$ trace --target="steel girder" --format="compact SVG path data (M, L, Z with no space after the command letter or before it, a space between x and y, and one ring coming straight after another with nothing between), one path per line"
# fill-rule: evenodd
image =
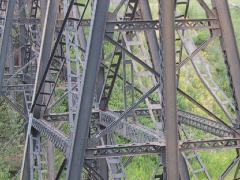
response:
M107 14L110 0L103 0L99 1L94 1L93 16L91 24L92 24L90 32L89 45L88 43L86 54L86 61L83 78L82 82L80 102L78 108L76 119L76 123L72 141L72 146L70 152L69 162L67 170L67 179L76 180L81 179L81 175L83 167L84 157L87 140L88 133L91 113L93 101L93 97L96 79L100 64L102 47L103 47L104 35L106 24Z
M48 60L50 55L55 29L55 25L57 14L57 1L49 1L47 5L47 7L45 19L43 27L42 43L41 43L39 59L38 63L37 76L35 81L35 85L33 97L35 96L37 90L39 89L41 80L43 76L43 74L47 66ZM32 169L28 168L32 165L30 165L31 159L32 154L30 153L31 149L36 147L30 147L31 142L31 136L38 136L37 134L33 135L31 130L30 130L30 134L27 134L26 139L24 156L23 161L21 175L21 179L31 179L33 172L28 172L34 169ZM42 111L41 107L37 107L39 108L35 108L33 112L33 116L36 118L40 118ZM31 124L29 119L28 129L33 129L32 128L32 122ZM41 96L39 101L43 101L43 100ZM40 87L43 89L44 92L44 88Z
M164 70L163 78L164 76L164 82L163 87L164 91L163 96L166 98L163 98L163 108L164 122L165 130L164 128L166 143L166 150L167 178L173 180L178 180L179 178L178 155L179 157L178 140L178 129L176 111L176 84L175 49L175 36L174 25L175 13L174 15L175 9L175 0L170 0L166 1L162 0L159 0L160 6L160 23L162 26L160 30L160 46L162 45L162 49L160 48L160 53L163 57Z
M154 30L159 30L160 25L158 20L143 20L123 21L114 21L108 20L107 23L106 28L106 32L111 33L109 32L122 31L142 31L147 30L145 31ZM218 23L218 20L213 18L209 18L207 19L176 19L175 22L175 26L176 30L203 30L207 29L212 30L220 29L220 27ZM13 24L30 24L34 25L40 24L40 20L38 19L18 18L13 18ZM83 19L80 24L81 28L85 27L89 27L90 25L91 20L89 19ZM72 18L73 17L69 18L70 23L71 22L80 20L77 18ZM57 23L62 23L63 20L58 20Z
M178 122L184 125L186 125L197 129L211 134L220 137L229 137L233 136L234 133L230 129L219 122L215 120L213 120L184 111L178 109L177 114L178 118ZM95 121L99 122L102 126L107 126L112 123L113 120L118 118L119 115L123 113L123 111L116 111L114 112L93 112L91 118ZM68 113L52 113L45 117L48 121L59 122L64 121L68 121ZM114 132L120 133L124 137L128 139L128 136L124 135L124 134L128 132L122 131L121 132L121 128L123 129L127 129L129 128L134 130L135 129L138 131L136 126L136 129L134 123L131 123L133 124L123 121L119 123L119 124L114 130ZM137 117L146 117L150 116L149 111L148 109L135 109L134 112L135 113ZM159 113L160 109L159 110L155 110L155 114ZM102 115L100 119L100 114L102 114ZM106 118L109 119L109 120L104 119ZM149 135L151 136L151 132ZM139 136L141 136L140 133ZM148 136L148 134L145 135Z
M159 30L160 26L159 21L157 20L149 20L145 19L143 20L123 21L110 21L112 20L107 21L106 32L111 33L109 32L120 31L144 31L144 30L148 31L155 30ZM203 30L207 29L212 30L219 29L220 27L218 23L218 20L213 18L209 18L207 19L176 19L175 22L175 26L176 30ZM90 26L90 20L89 20L84 19L80 24L81 27ZM78 20L74 18L70 18L70 20L74 21Z
M236 123L235 121L237 127L235 128L239 128L240 124L240 94L237 92L240 92L240 85L239 87L240 81L240 59L237 44L234 30L228 4L228 1L226 0L219 1L215 0L214 3L218 15L219 21L221 27L221 31L222 45L224 58L225 58L227 63L228 73L230 73L231 78L230 79L230 86L232 87L233 95L236 105L235 103L237 115Z
M11 37L12 27L14 13L14 9L16 2L16 0L10 0L12 1L2 2L1 2L0 6L4 6L4 2L7 7L4 11L4 7L1 7L2 11L6 14L1 21L3 22L3 25L1 26L2 32L1 32L0 57L0 95L2 92L3 81L5 66L6 61L7 63L8 55L8 45L10 41Z
M92 148L87 148L86 157L86 159L105 158L110 157L135 156L136 155L144 155L159 154L162 150L163 147L164 149L164 143L159 142L157 143L142 143L117 145L113 145L99 146Z
M116 145L112 145L92 147L87 148L86 157L86 159L104 158L109 157L114 157L131 156L138 155L159 154L165 146L165 142L154 142L152 143L140 143L130 144ZM227 138L225 139L217 139L201 141L189 141L181 143L178 144L180 144L179 149L181 152L188 151L196 150L198 151L205 150L222 149L235 148L239 148L238 141L240 140L237 138ZM88 155L89 152L89 157Z
M52 44L54 37L56 21L57 17L58 1L56 0L55 2L51 1L47 6L45 19L43 29L41 45L40 49L38 65L35 84L33 97L35 98L36 95L40 88L40 94L38 97L37 101L34 103L39 104L40 104L44 102L43 96L47 90L45 89L50 89L49 84L44 86L41 86L41 82L44 76L45 71L46 71L49 59L51 54ZM33 115L34 113L34 117L39 118L43 112L41 112L43 107L39 106L35 106L32 110Z
M86 154L86 159L91 159L111 157L131 156L135 155L160 154L159 148L165 148L165 141L162 139L155 142L136 143L132 144L132 149L130 144L114 145L110 145L94 146L88 145L86 148L87 153ZM239 143L238 145L239 138L234 138L226 137L226 138L197 141L189 141L179 142L179 148L181 152L195 150L199 150L197 151L204 150L224 149L233 148L239 148ZM53 142L54 146L64 153L65 156L69 156L67 152L70 147L70 139L65 135L57 129L52 126L47 122L43 120L32 118L32 126L44 136L48 138L49 140ZM130 154L126 154L129 149ZM139 148L141 145L144 148ZM137 151L137 146L139 149Z
M86 159L99 159L113 157L117 157L154 154L158 155L160 151L164 150L166 146L165 141L161 144L147 143L146 142L162 140L162 136L161 138L149 129L138 126L133 123L128 123L119 119L119 116L110 112L97 112L92 113L92 117L97 118L102 117L97 122L101 125L107 127L113 123L115 127L114 132L134 142L141 142L136 144L96 146L86 146ZM238 143L239 139L230 138L226 138L234 136L232 129L218 122L179 110L176 117L178 119L178 123L197 128L217 136L225 138L214 140L179 142L179 148L181 152L193 150L202 150L228 148L239 148ZM148 35L161 28L161 23L147 18L143 20L132 19L132 21L110 21L106 22L105 32L109 33L115 31L121 32L125 31L129 32L134 31L145 31ZM47 122L33 118L32 123L33 128L46 137L54 144L54 146L62 151L67 158L69 158L69 151L72 139L68 138L57 129L51 126ZM193 30L208 29L212 31L222 29L223 32L226 25L218 23L218 19L212 18L206 19L179 19L175 20L175 29L180 30L195 29ZM125 48L122 44L113 40L108 34L105 38L132 58L141 64L156 76L160 75L159 70L156 66L153 68L142 62L141 57L136 56ZM22 91L32 89L27 85L21 84L19 85L8 85L4 87L8 90ZM40 23L40 19L26 19L14 19L15 23L25 23L36 24ZM157 47L151 46L151 39L148 43L149 52L151 50L152 60L156 60L160 59L157 52L154 56L153 52L156 52ZM134 112L137 116L149 116L149 109L135 109ZM11 100L7 99L17 111L21 113L24 118L28 117L23 113L23 109ZM58 116L63 118L67 115L63 113L64 114L44 114L44 117L50 117L49 121L54 120L54 117ZM80 22L81 29L85 26L90 26L90 20L87 19ZM44 85L40 88L37 88L39 95L49 96L46 92L41 90ZM81 18L68 18L69 22L78 20ZM87 169L89 173L94 172L90 165ZM161 114L160 109L153 110L156 114ZM87 136L81 135L82 141L86 141ZM141 9L146 8L146 5L140 4ZM135 90L141 94L141 90L134 87ZM45 113L52 108L42 107L46 110ZM207 42L204 46L200 47L199 51L206 47ZM180 69L185 62L176 67ZM168 86L171 81L167 80L168 91L170 86ZM168 33L165 31L169 28L163 28L163 32ZM123 78L118 73L116 77ZM91 81L95 78L85 78ZM118 120L118 124L115 124L114 120ZM99 30L95 25L92 28ZM102 42L98 42L96 46L103 43ZM125 111L119 111L120 115ZM169 55L171 53L167 53L164 57ZM102 66L107 69L106 64ZM137 133L136 137L131 135ZM224 40L229 41L230 37ZM63 61L64 61L61 57L57 57ZM167 66L169 71L171 66ZM235 89L236 87L237 81L235 81ZM168 41L165 46L170 44ZM171 109L166 111L170 113ZM36 109L36 101L34 105ZM87 113L90 117L91 113ZM62 20L57 21L62 23ZM104 34L104 29L103 32L99 34ZM137 16L138 18L138 12L136 12ZM173 22L171 26L173 29ZM209 42L213 40L214 39L210 39ZM167 76L171 74L168 72ZM83 121L81 118L81 125ZM89 104L88 108L91 109ZM84 166L86 169L86 164Z
M102 137L107 134L112 132L114 128L116 128L117 125L125 118L126 118L129 113L133 110L149 96L155 91L159 88L159 84L157 84L157 85L153 87L142 96L138 101L134 103L121 114L116 120L111 122L107 127L95 135L96 136L92 138L91 141L95 142L99 140Z
M139 21L134 21L126 22L122 21L116 22L108 22L107 25L107 32L116 31L132 31L130 30L140 31L147 30L145 31L154 30L159 30L160 26L159 21L155 20L142 20L144 21L137 20ZM176 30L195 30L214 29L218 29L220 28L218 24L215 23L219 22L215 19L177 19L179 20L175 20L175 26Z
M181 151L198 150L202 150L219 149L237 148L239 148L238 138L224 138L222 139L207 140L199 141L191 141L183 142L181 145Z
M20 91L28 91L33 89L34 85L35 84L20 84L16 85L3 85L2 88L2 93L7 94L11 91L17 92Z
M45 122L42 120L37 119L33 118L32 123L33 128L34 128L42 134L42 135L47 137L54 145L54 146L60 150L67 156L67 150L69 147L69 140L65 135L55 128L50 125L49 123Z
M119 122L116 128L114 128L114 133L115 131L118 135L122 136L127 139L132 140L130 141L136 143L147 142L156 142L159 140L163 139L160 134L156 133L155 131L136 123L129 123L124 121L120 121L122 122ZM119 116L110 112L102 112L99 119L99 124L106 127L110 125L112 123L117 120Z
M64 56L63 47L61 46L63 46L65 42L63 42L63 34L65 26L67 22L73 6L74 4L74 0L72 0L69 5L63 22L59 31L55 42L49 58L47 62L46 68L44 69L44 73L42 74L42 78L40 81L39 87L35 89L37 90L36 91L31 109L31 112L33 112L36 106L41 107L42 110L45 114L48 105L55 89L58 80L62 69L63 69L64 63L66 59ZM53 86L52 87L49 92L44 92L44 87L47 85ZM43 103L40 98L44 98L45 100ZM55 71L54 75L50 72Z
M214 121L209 119L198 116L188 112L182 111L179 110L177 114L178 114L178 119L179 123L181 123L185 125L190 126L208 133L215 135L219 137L229 137L233 136L234 133L230 129L219 122L218 121Z

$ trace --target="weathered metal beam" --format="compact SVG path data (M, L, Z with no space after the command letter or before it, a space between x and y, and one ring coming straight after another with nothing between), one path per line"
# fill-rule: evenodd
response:
M177 87L178 93L179 93L187 99L192 103L201 109L205 112L210 116L215 119L224 126L228 128L230 130L237 135L240 135L240 133L234 129L234 128L230 126L218 117L215 114L208 110L208 109L198 102L193 98L189 95L185 93L185 92L178 88Z
M152 30L147 30L149 31L145 31L145 34L149 51L151 58L152 63L155 70L159 73L163 71L163 59L159 52L159 48L158 41L156 33L156 31ZM141 13L143 20L148 20L148 21L153 19L152 17L151 10L149 2L144 0L140 0L139 3ZM163 87L161 84L160 86L157 92L158 92L158 94L160 102L161 102L163 94ZM160 77L155 76L157 82L160 82L162 85L162 79L161 75ZM158 23L160 22L158 21L157 21ZM160 30L160 25L159 28Z
M148 65L143 61L139 58L129 51L122 45L116 41L112 39L112 38L107 35L105 35L106 40L108 41L115 46L119 48L127 54L125 55L127 55L133 59L135 61L141 65L147 70L154 74L155 76L159 76L159 73L154 69Z
M123 31L148 31L159 30L160 26L160 25L158 20L151 20L148 18L144 18L144 20L123 21L108 21L107 23L106 32ZM215 29L219 29L220 27L218 23L218 20L213 18L209 18L205 19L176 19L175 22L175 26L176 30L196 30ZM85 27L90 26L90 20L88 19L84 19L80 24L81 27ZM76 21L79 19L75 18L70 18L70 21ZM140 3L141 7L146 7L142 5L144 3Z
M156 34L157 33L149 28L150 31L146 31L145 34L147 38L149 48L151 56L152 56L152 60L155 68L159 73L161 69L159 61L160 60L159 49L158 42ZM139 4L143 20L146 21L152 21L152 16L150 7L149 2L144 0L140 0ZM158 24L158 31L160 27L159 25L159 21L157 19L156 23Z
M99 158L106 158L108 155L113 157L127 156L140 155L151 154L151 153L155 154L159 154L159 148L165 147L165 141L161 140L156 141L158 142L142 143L135 143L130 145L129 144L117 145L108 145L92 147L87 147L87 151L86 158L89 159L94 158L92 159ZM239 148L240 145L238 144L239 138L222 138L220 139L214 139L195 141L191 141L179 142L179 147L180 151L210 150L217 149ZM53 142L54 146L64 153L65 156L67 156L67 150L70 146L69 139L61 132L57 129L53 127L48 123L46 121L33 118L32 123L33 127L43 135ZM136 147L142 145L148 148L141 148L138 150L136 150ZM129 155L127 153L129 149ZM133 146L131 150L131 145ZM114 150L115 146L117 148ZM157 148L157 150L153 148Z
M35 84L19 84L17 85L3 85L2 88L2 93L9 93L9 91L16 91L14 92L21 91L29 91L33 89L34 85Z
M128 144L116 145L108 145L92 147L88 147L87 150L86 155L86 159L94 159L112 157L117 157L143 155L159 154L161 151L161 149L165 147L165 142L163 141L161 142L143 143ZM224 138L222 139L215 139L200 141L189 141L183 142L179 144L179 148L181 152L186 151L195 151L223 149L235 148L239 148L238 142L240 138Z
M35 129L44 136L45 136L52 142L55 147L59 149L66 155L67 155L67 150L69 147L69 141L67 137L61 132L57 129L53 127L48 123L43 120L33 118L32 123L33 128Z
M152 88L143 95L139 100L134 103L128 108L114 121L109 124L105 129L101 131L97 134L96 135L95 137L90 140L94 142L95 142L105 135L106 135L111 132L112 132L115 127L116 129L116 126L120 123L123 118L126 118L129 113L133 110L148 97L159 88L159 84L158 84Z
M178 125L176 113L177 112L176 107L176 83L175 50L175 30L174 25L175 13L174 15L175 9L175 0L170 0L166 1L162 0L159 0L160 6L160 18L159 23L161 24L160 35L160 43L162 43L162 50L160 47L160 50L163 55L164 69L165 69L164 76L164 92L163 97L164 95L163 102L164 106L163 109L165 133L166 145L166 153L167 175L167 179L175 180L179 180L179 173L178 160L179 156L178 147Z
M220 0L215 0L214 3L216 7L221 28L222 37L222 45L224 56L227 62L227 64L231 78L230 79L230 83L232 87L233 95L236 102L236 106L237 116L236 122L237 128L240 128L240 76L240 59L236 40L235 33L233 27L232 21L228 4L228 0L224 0L218 1Z
M52 43L55 31L55 24L57 16L57 7L58 1L49 1L47 5L46 13L43 28L41 45L40 49L40 53L38 63L37 74L35 82L34 93L33 98L36 94L36 93L40 87L40 83L43 76L43 74L46 68L47 62L50 56ZM30 145L29 144L29 140L28 140L30 136L26 136L26 141L25 148L27 151L24 152L23 164L22 166L21 179L27 179L31 178L27 175L28 173L29 169L28 167L30 162L29 161L28 156L32 156L31 155L28 150ZM37 118L40 118L41 114L41 107L38 107L33 110L33 116ZM32 124L30 123L28 124L28 128L32 129ZM43 100L41 97L37 100L41 101ZM43 88L41 87L44 92L44 86ZM32 173L31 171L30 174Z
M156 142L161 140L162 138L163 140L163 135L159 133L159 134L155 131L151 129L140 125L141 124L135 123L129 123L123 120L123 121L120 122L114 130L118 135L122 136L127 139L130 140L135 143L150 142ZM99 124L106 127L107 126L118 119L119 116L118 115L111 112L101 112L99 120Z
M40 51L38 61L36 78L35 82L34 93L33 97L35 97L37 92L40 88L41 93L44 93L45 89L45 86L40 86L45 71L47 67L48 61L50 57L52 46L53 38L54 40L55 27L57 16L58 2L57 0L55 1L49 1L46 12L42 36ZM39 118L41 115L41 107L37 106L36 105L34 109L33 110L34 117ZM38 101L36 101L37 104L41 104L43 100L41 96L41 94L38 98Z
M113 22L109 21L107 24L107 32L120 31L141 31L145 30L146 31L159 30L160 26L159 21L155 20L145 20L145 19L142 21L121 21ZM177 19L179 20L175 20L175 26L176 30L195 30L214 29L219 29L218 20L216 19Z
M0 93L1 95L1 91L3 84L3 80L4 74L5 64L8 58L8 44L10 40L10 37L12 29L12 21L14 13L14 9L16 2L16 0L10 0L12 1L7 1L7 5L5 21L4 27L3 31L1 35L2 39L0 46L1 50L0 48ZM3 4L2 2L1 4Z
M233 136L234 133L228 128L222 124L220 122L211 120L188 112L178 110L178 121L183 124L203 131L214 135L220 137L229 137Z
M235 148L239 148L240 146L238 142L239 142L239 138L223 138L219 139L208 140L196 141L188 141L181 143L181 151L193 151L206 150L210 150L215 149L213 150L222 149Z
M112 157L134 156L139 155L145 155L158 154L162 151L161 150L165 145L164 143L158 142L155 143L140 143L132 144L112 145L108 145L92 147L87 148L86 157L86 159L107 158Z
M220 137L229 137L233 136L233 132L229 128L225 126L221 123L215 120L213 120L188 112L182 110L178 110L177 113L178 118L178 122L183 124L203 131L214 135ZM64 113L52 113L44 117L49 121L68 121L68 112ZM141 109L136 109L134 110L134 114L139 117L143 116L148 117L146 116L150 116L149 111L148 109L143 108ZM107 112L99 112L95 111L97 112L92 112L91 119L100 119L99 115L100 113L108 115L107 114ZM116 114L118 115L123 113L125 111L112 111L108 113L112 114L113 113L115 115L109 115L113 118L114 116L116 119ZM99 122L105 124L100 124L106 126L109 125L111 121L109 121L104 122ZM160 109L155 109L157 110L153 110L155 114L159 113ZM118 131L118 127L114 130Z
M87 139L88 135L90 118L92 109L94 89L98 71L100 66L101 59L101 55L103 44L106 25L107 15L110 0L103 0L99 1L94 1L93 16L91 24L90 37L88 47L87 45L86 61L81 90L81 96L76 119L76 123L72 141L72 145L71 147L68 167L67 174L67 179L72 180L77 180L81 179L81 175L83 168L85 150L87 143Z
M71 0L68 7L64 20L59 31L55 42L49 59L48 60L45 71L44 70L43 76L40 82L39 87L40 88L36 88L36 92L33 98L33 103L31 108L31 112L34 111L35 106L37 106L44 107L46 111L46 104L39 104L36 102L41 102L41 98L43 95L45 99L46 97L47 105L50 101L50 99L56 86L56 84L65 61L65 58L63 54L63 50L62 47L64 42L62 41L63 39L63 33L66 25L73 6L74 4L74 0ZM52 84L53 87L52 88L50 94L45 96L43 94L41 96L41 90L44 89L45 84ZM48 80L46 79L50 77L46 77L52 75L49 73L51 68L57 69L56 68L56 63L58 67L55 74L58 74L55 76L51 77L51 81ZM60 50L62 51L58 54L56 53L59 46L60 45L61 46Z

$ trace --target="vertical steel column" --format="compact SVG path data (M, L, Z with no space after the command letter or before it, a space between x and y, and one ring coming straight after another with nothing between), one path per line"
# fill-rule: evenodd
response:
M174 27L175 21L175 0L160 0L160 25L162 22L162 29L160 29L162 37L159 37L163 40L159 42L164 44L162 44L163 49L162 49L164 65L165 66L164 70L164 91L163 95L164 95L163 101L164 105L164 118L165 128L166 150L167 177L167 179L172 180L179 180L178 156L178 128L176 112L176 79L175 56L175 31Z
M229 8L227 0L214 0L220 23L222 36L221 35L222 41L222 45L224 53L225 56L228 63L229 68L229 72L232 78L233 94L236 101L237 118L236 123L239 129L240 127L240 76L240 61L239 54L237 46L236 39L234 31L232 22Z
M148 44L150 52L150 53L152 57L154 68L158 73L159 71L160 73L161 69L160 65L161 66L159 62L160 58L159 53L159 47L157 38L155 30L149 30L145 32L147 39ZM140 7L143 20L152 20L152 16L150 6L148 1L144 0L139 0L139 5Z
M98 71L100 66L101 56L103 44L106 25L107 15L110 0L102 0L100 1L94 1L93 16L91 23L90 36L89 43L87 47L86 60L83 77L82 84L81 92L81 96L76 118L76 123L72 143L68 165L67 175L67 179L72 180L77 180L81 179L81 175L83 168L84 158L86 145L87 143L89 128L90 119L92 107L94 90Z
M27 39L26 41L25 37L28 37L27 30L25 26L26 25L20 25L20 32L21 36L19 38L21 50L20 53L20 57L21 65L23 66L26 62L25 55L26 57L26 48L25 48L27 44ZM26 18L26 13L25 8L21 9L24 3L24 0L19 0L19 15L22 19ZM22 174L19 176L23 175L23 177L22 178L27 180L30 176L30 163L26 163L24 168L27 169L24 174L24 175ZM24 127L25 137L26 140L27 132L28 124L27 123ZM25 162L30 162L30 155L26 156ZM26 154L29 154L30 150L28 145L26 152L27 150ZM27 108L25 108L23 112L27 114ZM23 106L24 104L24 107L26 103L24 98ZM26 72L26 70L23 71ZM22 46L24 47L21 47Z
M105 78L104 77L105 74L104 67L100 66L97 79L96 84L96 103L99 102L100 102L102 89L103 89L104 83ZM107 180L109 178L108 175L108 165L106 159L100 159L97 162L98 164L99 169L98 167L99 174L102 175L100 176ZM104 136L103 139L104 144L107 144L108 137L106 136ZM106 109L106 107L101 107L101 104L103 104L103 103L99 103L99 109ZM101 146L101 143L100 144Z
M47 7L44 24L43 31L42 39L41 44L38 62L38 66L36 75L36 79L35 83L33 99L34 99L36 93L39 87L41 81L43 77L43 72L44 74L50 56L55 30L56 18L57 20L58 1L54 0L56 1L49 1ZM41 107L35 106L37 108L34 108L33 113L35 118L40 118L41 111ZM38 102L36 103L41 104L42 102ZM43 86L42 91L44 91L44 87ZM41 100L39 101L42 101L42 98L38 98Z
M47 1L49 0L40 0L41 14L41 25L44 25L46 12L48 2ZM41 28L45 27L43 26L41 26ZM41 29L42 30L43 32L43 29Z
M49 140L48 139L47 146L47 159L48 163L47 164L48 168L47 166L48 170L48 180L54 180L55 178L55 174L54 159L54 147L53 143Z
M9 74L14 74L14 68L15 64L14 59L14 48L12 42L12 37L10 37L8 44L8 56L6 64L7 63L9 67ZM10 95L13 99L16 99L15 94L16 96L16 92L12 91L11 90ZM12 79L9 82L11 86L12 84L13 86L14 82Z
M3 31L2 38L0 53L0 95L1 93L3 83L4 71L5 65L8 55L8 44L10 40L10 38L12 27L13 17L14 13L14 9L16 1L17 0L9 0L8 2L5 22L5 26Z
M27 31L27 30L24 24L21 24L20 27L20 32L21 36L19 38L21 50L20 55L21 65L23 66L26 62L25 58L26 52L26 47L25 47L27 44L27 40L25 38L28 36ZM19 7L18 7L20 10L19 15L21 19L27 18L26 17L26 13L24 4L24 0L19 0ZM26 71L25 69L24 73ZM23 9L22 7L23 5Z
M35 84L35 88L34 93L36 93L39 87L39 85L46 67L47 63L48 60L50 56L52 43L54 35L55 29L55 25L57 14L56 12L57 8L58 1L48 1L48 2L45 19L44 23L43 34L42 38L39 58L38 62L38 66ZM21 180L26 180L30 178L28 175L29 173L29 156L29 145L28 140L27 140L25 145L27 150L24 155L23 164L21 175ZM41 108L35 108L33 112L34 117L39 118L40 118L40 116ZM27 125L31 127L31 124ZM29 138L28 136L25 138Z
M30 150L30 144L28 140L24 142L26 143L25 147L26 149L24 153L23 159L21 172L20 179L22 179L26 180L30 179L31 175L30 170L30 154L29 156ZM27 30L25 26L26 25L20 25L20 34L23 36L20 36L20 46L24 46L22 47L21 48L21 54L20 52L21 58L21 65L24 65L26 62L25 55L26 57L26 48L25 48L27 44L27 40L24 38L27 37ZM20 13L20 18L26 18L26 13L25 8L23 8ZM28 127L28 124L26 124L25 127L25 139L29 138L28 135L27 131ZM24 3L24 0L19 0L19 8L20 10ZM25 109L25 113L28 113L27 110L28 109ZM24 104L25 106L25 101Z
M78 29L78 37L80 44L83 49L86 49L87 44L85 36L83 27L80 26ZM73 6L73 16L78 19L82 18L81 17L81 13L80 15L79 8L77 6Z
M32 180L32 174L31 169L32 171L31 162L32 161L31 158L32 153L31 146L31 140L30 136L31 134L32 118L32 114L29 114L29 119L27 127L25 127L25 142L24 153L22 161L22 165L21 169L20 180Z
M39 60L43 63L45 67L48 62L48 60L50 56L52 43L53 43L55 30L56 23L58 11L59 0L55 0L54 2L50 2L49 0L42 0L40 1L41 9L41 24L43 29L42 30L42 41L41 48ZM54 180L55 178L54 157L54 147L51 141L49 140L48 139L47 146L47 162L48 160L47 167L48 172L47 174L48 180ZM43 88L48 92L50 91L51 87L49 86ZM45 68L43 68L41 74L45 71ZM51 22L51 25L47 24ZM46 42L47 39L50 42ZM42 43L47 43L46 45Z

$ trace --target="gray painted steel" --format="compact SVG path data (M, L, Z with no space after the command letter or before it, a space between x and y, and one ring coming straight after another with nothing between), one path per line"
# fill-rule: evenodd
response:
M179 156L178 147L178 128L176 112L176 84L175 49L175 43L174 45L175 39L174 22L175 16L174 12L175 4L175 0L170 0L166 1L160 0L160 14L162 17L162 32L160 36L162 35L162 41L159 42L163 44L163 53L164 71L165 69L164 76L164 92L163 96L164 96L163 100L165 112L164 113L165 118L164 119L165 128L166 148L166 155L167 175L167 179L175 180L179 180L179 171L178 160Z
M97 75L100 65L104 35L106 25L107 15L110 0L103 0L99 1L95 1L93 10L93 18L91 24L90 37L89 42L86 53L86 61L84 73L82 82L83 82L81 89L81 96L76 118L76 122L75 129L73 136L72 145L69 158L68 170L67 175L67 179L72 180L77 180L81 179L81 174L83 167L84 157L87 140L88 133L89 129L90 118L93 101L93 97L96 79Z
M208 18L200 19L188 18L187 13L189 6L189 0L182 1L166 0L155 0L161 3L159 20L152 20L152 10L148 1L144 0L114 1L107 0L95 1L91 6L88 0L79 2L72 0L61 1L58 6L57 1L37 0L26 0L27 6L20 0L14 13L14 0L0 1L0 13L2 17L0 24L2 41L0 52L0 75L2 83L1 91L7 103L29 123L23 163L22 179L33 179L33 174L40 179L54 179L54 159L53 148L57 148L65 158L57 174L56 180L67 171L67 179L79 179L82 174L87 175L89 179L126 179L123 165L130 164L133 158L140 155L154 155L162 158L157 167L162 169L163 173L156 176L171 179L189 179L189 173L196 177L198 172L205 173L207 179L211 179L196 150L239 148L238 130L239 126L239 117L233 127L225 122L186 93L176 87L176 79L175 74L190 60L194 62L202 51L214 40L220 40L230 79L230 85L233 90L237 111L240 105L239 87L240 67L238 52L227 1L212 0L213 10L202 0L197 0L206 13ZM176 109L176 89L184 97L208 114L212 119ZM194 42L186 44L186 37L192 41L191 34L193 30L208 30L212 36L196 49ZM191 141L184 131L190 127L203 131L219 138ZM61 124L71 125L70 133L65 135L56 124ZM176 64L182 55L182 46L187 50L189 57ZM239 156L229 166L222 176L227 175L235 164L239 164ZM55 109L62 103L69 102L65 109L55 114ZM116 144L115 135L126 139L127 144ZM48 149L48 160L39 154L46 145ZM195 159L200 165L200 169L194 169L189 162ZM229 102L219 99L219 105L225 105L234 104L229 96ZM123 103L123 107L112 105L112 98ZM20 35L15 37L11 32L13 28L20 30ZM142 118L149 120L151 126L140 124ZM115 9L110 13L108 9L110 1ZM220 88L209 87L216 93ZM122 157L129 157L126 162L122 163ZM13 61L5 62L9 55ZM88 14L89 8L92 13L90 20ZM203 72L200 76L212 76ZM54 35L56 39L53 50L51 49L54 42ZM34 59L38 56L38 67ZM119 90L119 83L125 87ZM43 139L47 139L48 143L44 145ZM174 37L175 29L179 37ZM115 94L121 92L117 100ZM182 9L183 13L174 12ZM60 98L58 93L64 91ZM36 96L32 104L32 96ZM155 35L160 31L160 36ZM149 85L144 85L145 80ZM184 136L177 131L183 132Z
M5 9L6 15L7 16L3 17L3 21L5 21L5 23L3 27L3 32L1 32L1 38L2 38L0 46L1 50L0 48L0 93L1 95L1 91L3 84L3 79L4 75L5 63L7 62L8 56L8 44L11 38L10 37L12 30L13 17L14 13L14 9L16 2L16 0L12 0L7 2L7 8Z

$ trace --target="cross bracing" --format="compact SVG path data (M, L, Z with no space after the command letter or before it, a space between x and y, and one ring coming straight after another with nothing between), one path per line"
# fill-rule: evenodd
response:
M204 177L211 180L211 175L198 153L200 151L236 149L236 158L218 178L223 179L237 166L235 175L236 179L239 167L239 115L240 97L239 93L240 61L234 31L227 0L214 0L208 3L204 0L153 0L153 2L145 0L55 0L2 0L0 4L0 93L8 104L23 118L28 127L25 130L24 152L22 160L22 166L18 174L21 179L80 179L86 177L90 179L128 179L126 169L137 156L154 157L160 161L153 169L153 178L172 179L187 179ZM194 74L221 111L220 115L204 106L198 99L182 88L181 74L186 73L183 68L192 68ZM225 91L214 77L205 49L217 41L220 45L221 55L225 63L227 82L230 93ZM181 97L203 112L186 110L177 105L177 97ZM192 1L195 1L204 13L203 17L194 17L189 15ZM202 31L208 32L208 38L199 44L193 38ZM55 167L56 150L60 151L63 162ZM203 138L197 139L191 131L204 133ZM192 164L199 164L201 168L195 168Z

